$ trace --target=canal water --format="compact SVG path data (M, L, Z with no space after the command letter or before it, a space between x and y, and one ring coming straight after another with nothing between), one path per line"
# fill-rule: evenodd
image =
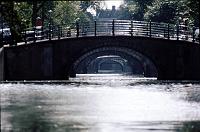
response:
M32 82L8 82L0 83L1 101L1 131L4 132L153 132L200 132L200 82L180 81L159 81L154 78L139 78L131 76L115 75L103 75L105 74L95 75L79 75L75 78L65 81L48 81L42 82L38 81Z

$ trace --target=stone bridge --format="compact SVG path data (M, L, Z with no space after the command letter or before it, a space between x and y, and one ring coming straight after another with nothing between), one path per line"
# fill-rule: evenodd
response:
M67 79L71 76L75 76L78 67L86 67L92 61L96 58L100 56L111 55L116 55L121 57L129 61L130 66L134 66L134 61L136 61L140 64L144 71L146 76L155 76L161 80L200 80L200 44L185 41L164 39L160 38L154 38L138 36L93 36L91 37L68 38L57 40L43 41L35 43L28 44L1 48L0 53L0 80L63 80Z

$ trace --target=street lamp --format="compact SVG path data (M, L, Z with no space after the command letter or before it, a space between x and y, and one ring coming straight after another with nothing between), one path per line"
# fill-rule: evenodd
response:
M49 15L49 40L51 40L52 32L52 16L51 16L53 11L51 10L48 11Z
M51 10L48 11L49 15L49 24L52 24L52 16L51 16L53 11Z

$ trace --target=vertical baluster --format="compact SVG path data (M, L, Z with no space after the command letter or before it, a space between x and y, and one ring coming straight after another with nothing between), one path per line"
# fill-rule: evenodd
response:
M34 44L36 41L36 27L35 26L33 27L34 33Z
M149 27L150 37L152 36L151 34L151 30L152 24L150 19Z
M25 44L27 44L27 32L25 28L24 34L25 32L24 37Z
M112 36L115 36L115 30L114 32L115 29L114 25L115 27L115 22L113 18L112 25Z
M61 24L60 29L60 37L63 37L63 30L62 32L63 29Z
M131 36L133 36L133 21L131 21Z
M147 22L146 29L147 31L146 30L146 35L149 36L149 23Z
M193 39L192 41L194 44L195 40L195 27L193 25L192 31L192 35Z
M77 32L76 36L78 39L79 35L79 24L80 23L76 22L76 28Z
M71 28L69 27L67 27L67 37L71 37ZM79 28L78 31L77 38L79 34Z
M179 40L179 21L177 24L177 30L176 34L177 36L177 40Z
M164 26L164 39L166 36L166 31Z
M170 27L168 22L168 39L170 39Z
M41 39L44 39L44 27L42 23L41 32Z
M50 41L51 39L51 25L49 23L49 28L48 35Z
M95 27L94 31L95 29L95 37L97 34L97 29L96 20L94 21Z
M51 24L51 37L53 40L54 36L54 27L55 29L54 25Z
M58 32L58 38L59 40L61 36L60 33L60 25L57 26Z

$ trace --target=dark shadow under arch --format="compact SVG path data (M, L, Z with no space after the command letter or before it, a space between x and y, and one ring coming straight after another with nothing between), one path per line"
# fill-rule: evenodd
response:
M117 55L129 61L130 65L131 64L131 60L135 59L136 60L141 63L142 66L144 70L144 76L149 77L157 77L158 74L158 70L155 64L147 57L141 53L138 52L131 49L126 48L122 47L104 47L102 48L98 48L91 50L90 50L76 59L71 67L70 72L70 76L72 77L76 75L77 71L76 72L77 68L81 65L84 66L88 65L91 61L100 56L109 55Z

